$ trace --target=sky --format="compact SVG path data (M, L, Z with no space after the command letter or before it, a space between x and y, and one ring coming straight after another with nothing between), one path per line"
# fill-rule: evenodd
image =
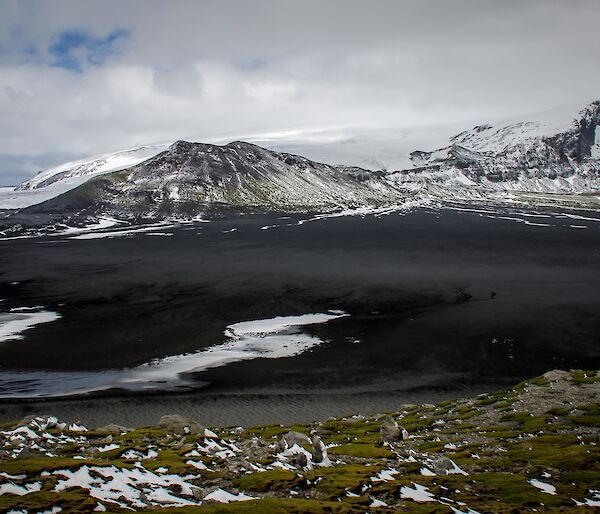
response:
M481 122L578 102L583 104L600 97L600 39L597 28L600 12L599 0L301 0L86 0L1 0L0 5L0 185L17 184L44 168L67 160L148 143L185 139L203 141L267 137L317 138L322 134L394 128L406 130L475 120Z

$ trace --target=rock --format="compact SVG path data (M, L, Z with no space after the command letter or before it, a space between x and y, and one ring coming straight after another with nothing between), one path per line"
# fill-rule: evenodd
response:
M131 429L112 423L98 428L97 427L96 432L102 434L116 435L120 435L121 433L130 431Z
M37 452L33 452L27 448L23 448L16 456L17 461L18 460L27 459L38 457L41 455Z
M183 491L182 486L179 484L177 484L173 483L175 484L170 484L166 486L166 489L170 491L172 493L176 495L181 495Z
M103 445L112 443L113 439L112 435L109 434L108 436L99 440L98 443Z
M192 493L193 498L197 501L201 501L204 497L206 494L202 488L195 486L191 486L190 489Z
M227 461L227 465L230 471L237 473L244 470L251 471L254 469L251 463L242 457L236 457Z
M197 488L199 492L195 493L192 490L192 492L196 498L195 494L197 494L202 496L198 499L202 500L207 503L218 503L216 500L210 499L205 500L206 496L207 496L216 491L220 489L220 487L218 486L209 486L211 487Z
M305 434L298 432L294 431L290 431L283 436L283 440L287 443L287 447L292 447L295 443L299 446L303 446L304 444L311 443L310 438Z
M172 449L179 450L183 448L185 444L185 438L181 438L181 439L171 442L169 445Z
M436 475L447 475L449 471L454 469L454 463L447 457L442 456L437 458L433 461L432 466L433 470Z
M406 439L408 438L408 432L402 427L397 424L397 422L390 417L384 419L380 428L381 437L384 442L394 442Z
M288 447L286 441L282 438L281 440L277 441L277 443L275 445L275 449L276 453L280 453L284 452L287 448Z
M544 379L545 377L549 382L570 381L571 377L570 373L562 370L554 369L543 374Z
M317 435L313 435L312 440L313 449L312 450L312 459L314 463L322 463L328 459L327 455L327 451L325 445L322 441Z
M48 415L31 415L25 417L17 424L15 428L27 426L34 428L40 427L45 430L50 429L57 427L57 420L55 417Z
M160 418L159 426L166 431L169 432L182 435L204 435L205 429L204 427L195 421L179 415L165 415Z
M294 463L296 467L300 467L305 468L308 464L308 459L306 454L302 452L301 452L294 454Z

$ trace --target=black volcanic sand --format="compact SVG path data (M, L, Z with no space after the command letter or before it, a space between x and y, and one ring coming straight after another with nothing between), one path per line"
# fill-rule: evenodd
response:
M600 369L600 222L569 221L589 225L586 230L571 228L567 219L547 227L531 226L511 220L491 219L471 212L419 210L400 216L339 217L265 230L264 225L292 223L308 215L295 215L287 221L274 216L248 216L180 227L171 237L143 236L110 239L70 240L63 238L26 239L0 242L0 296L3 308L42 305L61 314L62 319L28 330L25 340L0 343L0 364L7 370L90 370L137 365L157 357L188 352L222 342L225 326L239 321L341 309L352 316L307 328L307 332L317 335L327 343L294 358L246 361L196 374L199 382L210 384L196 392L181 395L117 396L80 400L26 402L4 400L0 405L0 420L14 419L31 412L52 412L93 424L114 421L132 425L155 422L161 414L175 412L194 415L207 423L226 425L302 421L347 412L376 413L409 402L435 401L496 388L557 368Z

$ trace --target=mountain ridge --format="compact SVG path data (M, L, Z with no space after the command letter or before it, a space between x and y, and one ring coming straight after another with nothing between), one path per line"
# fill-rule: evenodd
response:
M141 163L126 169L92 178L84 184L53 199L22 210L21 213L41 213L60 214L81 213L92 215L108 213L123 218L162 218L172 216L194 216L221 206L270 209L329 209L388 204L404 200L407 195L385 181L382 173L349 166L333 166L315 162L297 155L274 152L246 142L234 142L223 145L177 141L165 150Z
M449 138L448 145L432 150L415 150L410 155L413 167L394 171L376 171L348 165L335 165L318 162L299 155L271 150L248 142L236 141L222 145L177 141L171 144L151 145L66 164L39 174L21 185L16 193L37 194L39 199L19 210L19 214L73 215L78 212L85 215L105 214L127 218L162 218L170 216L194 217L209 209L330 210L369 206L380 207L418 199L426 201L511 202L552 204L596 209L600 207L600 100L579 109L576 115L559 110L529 116L527 120L476 125Z

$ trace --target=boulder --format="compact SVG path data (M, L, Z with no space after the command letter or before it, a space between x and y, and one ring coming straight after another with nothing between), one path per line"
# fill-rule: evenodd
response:
M446 475L455 468L454 463L447 457L442 456L437 458L433 461L432 466L433 470L436 475Z
M119 435L122 433L130 431L131 429L112 423L98 428L97 427L96 432L100 434L115 435Z
M297 452L299 453L294 454L294 463L296 467L300 467L305 468L308 464L308 458L306 454L302 452Z
M233 472L238 473L245 471L250 471L255 470L253 466L249 461L242 457L236 457L232 459L228 459L227 464L228 469Z
M380 428L380 432L383 442L394 442L406 439L408 438L408 432L403 427L399 426L397 422L390 417L386 417L382 423Z
M292 447L295 443L299 446L303 446L305 444L310 444L311 442L310 438L305 434L299 432L293 431L289 431L283 436L283 440L287 443L287 447Z
M322 463L328 461L327 451L325 445L322 441L317 435L313 435L312 440L313 449L312 450L312 459L314 463Z
M204 435L205 427L201 425L197 422L179 415L165 415L160 418L159 426L167 432L182 435Z
M277 441L277 443L275 445L275 449L276 453L281 453L285 451L288 447L286 441L282 438L281 440Z
M98 443L101 444L105 445L110 444L113 442L113 438L111 434L109 434L109 435L105 437L98 440Z

